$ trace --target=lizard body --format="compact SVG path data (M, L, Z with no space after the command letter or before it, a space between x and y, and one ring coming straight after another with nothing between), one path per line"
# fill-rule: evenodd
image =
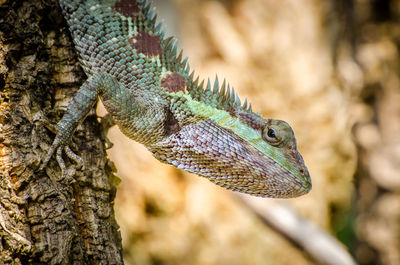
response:
M220 86L217 78L213 86L209 80L206 86L194 79L194 74L190 70L186 59L182 60L182 52L177 53L177 47L172 38L165 38L160 25L156 25L156 19L153 11L148 3L138 0L60 0L60 4L70 29L83 68L88 78L78 91L58 125L58 133L41 167L43 170L54 152L64 175L66 170L61 155L63 148L70 157L78 159L68 148L68 144L74 131L100 97L107 110L112 116L123 133L146 146L158 160L204 177L217 184L228 189L264 197L288 198L303 195L311 189L311 180L301 155L297 150L296 141L291 127L284 121L263 118L252 111L251 105L246 101L242 104L237 94L224 83Z

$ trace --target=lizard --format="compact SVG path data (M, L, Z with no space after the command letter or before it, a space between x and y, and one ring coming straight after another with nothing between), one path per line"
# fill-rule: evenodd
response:
M149 2L144 0L59 0L61 9L68 24L81 65L88 78L80 87L57 126L57 134L39 169L44 169L54 153L64 177L66 173L66 167L62 157L63 150L69 158L78 162L82 159L72 151L68 145L76 128L100 98L106 109L122 132L130 138L146 146L157 160L206 178L212 182L227 189L256 196L276 198L290 198L300 196L309 192L312 186L310 175L302 157L298 150L293 130L285 121L265 118L254 112L247 99L242 103L234 89L225 81L220 85L217 77L215 83L200 81L190 69L187 57L182 60L182 50L178 51L177 45L173 37L166 38L162 23L157 23L157 15Z

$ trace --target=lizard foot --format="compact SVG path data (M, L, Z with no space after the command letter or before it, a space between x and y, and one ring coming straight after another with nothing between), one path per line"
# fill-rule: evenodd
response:
M116 125L116 123L112 116L108 113L105 116L101 117L101 122L100 120L101 126L101 130L102 138L106 140L105 141L106 149L109 149L113 147L113 143L108 139L107 135L110 128Z
M69 176L74 175L74 172L69 172L62 157L62 150L63 152L63 149L67 156L82 168L84 168L84 164L83 159L72 151L68 145L64 145L60 144L57 138L56 138L49 150L44 160L39 169L39 171L42 171L47 165L53 154L56 153L56 159L60 168L62 172L62 178L65 179L69 179Z

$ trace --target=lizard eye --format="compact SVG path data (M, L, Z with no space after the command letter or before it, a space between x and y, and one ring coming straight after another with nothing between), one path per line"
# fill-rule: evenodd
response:
M271 138L275 138L276 136L275 131L272 129L268 129L267 134L267 136Z
M270 144L274 146L278 146L282 141L281 136L280 138L279 131L275 128L272 127L274 126L265 126L262 131L262 138Z

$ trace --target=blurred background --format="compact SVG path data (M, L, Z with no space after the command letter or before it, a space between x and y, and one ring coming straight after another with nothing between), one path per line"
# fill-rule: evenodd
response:
M249 97L255 111L260 110L264 117L286 120L294 129L299 149L309 169L313 183L313 190L303 197L287 200L262 199L267 204L271 201L290 205L301 216L311 221L340 241L359 264L400 264L400 89L399 74L400 20L400 1L396 0L206 0L159 0L154 3L169 35L175 35L191 66L201 78L226 78L235 88L242 99ZM115 146L108 151L116 165L121 182L118 187L115 209L123 240L125 263L131 264L315 264L306 253L260 221L249 209L235 200L233 194L199 177L160 163L143 146L132 141L113 128L108 135Z

